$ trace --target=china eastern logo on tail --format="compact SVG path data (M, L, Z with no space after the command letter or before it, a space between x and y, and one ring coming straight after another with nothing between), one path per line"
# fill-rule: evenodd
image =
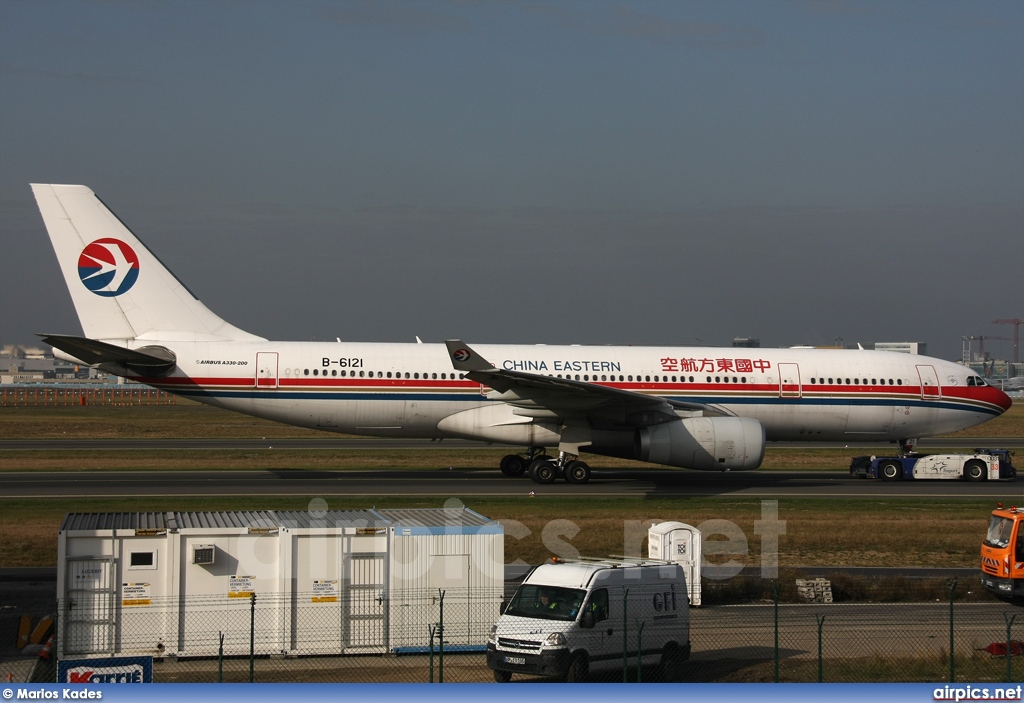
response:
M78 262L78 272L83 284L92 292L102 297L115 297L127 292L136 282L139 272L139 259L133 249L123 242L112 238L103 238L94 241L83 249Z

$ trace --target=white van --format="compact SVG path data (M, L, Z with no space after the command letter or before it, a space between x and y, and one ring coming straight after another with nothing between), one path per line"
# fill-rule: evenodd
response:
M660 560L607 560L558 560L543 564L531 571L508 604L502 604L502 615L493 627L487 646L487 663L497 682L508 682L514 673L556 677L569 681L581 681L589 671L622 669L636 666L638 647L642 654L643 672L658 664L662 678L675 679L678 666L690 656L689 613L685 575L680 565Z

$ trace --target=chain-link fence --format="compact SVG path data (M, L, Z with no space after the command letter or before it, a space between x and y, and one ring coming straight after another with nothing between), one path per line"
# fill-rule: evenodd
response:
M0 407L51 407L111 405L177 405L177 396L163 391L136 384L90 383L73 384L65 383L31 384L20 383L16 384L0 384Z
M1016 681L1024 680L1024 619L1018 606L979 596L977 585L904 583L897 599L845 601L839 592L833 602L783 582L761 582L761 594L744 602L681 609L670 619L667 602L645 593L653 607L641 607L618 592L595 604L590 595L576 604L559 603L560 613L506 614L495 632L502 595L456 589L408 592L398 601L371 592L342 595L329 589L308 593L191 597L143 602L61 602L48 656L6 656L0 662L15 680L54 681L54 661L109 656L152 656L154 682L473 682L545 678L593 681L775 682ZM706 602L715 602L715 584L705 584Z

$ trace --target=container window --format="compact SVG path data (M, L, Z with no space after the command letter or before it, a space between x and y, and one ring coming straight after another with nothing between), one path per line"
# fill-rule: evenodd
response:
M156 556L154 552L149 551L147 552L131 552L129 558L129 564L130 568L141 569L156 569Z

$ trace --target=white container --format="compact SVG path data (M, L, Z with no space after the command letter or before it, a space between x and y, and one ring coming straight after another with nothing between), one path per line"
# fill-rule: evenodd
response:
M503 526L470 510L451 509L294 512L84 513L67 515L58 536L58 593L61 602L57 642L58 656L147 654L184 657L217 656L223 634L225 656L248 655L250 646L250 624L255 616L255 654L290 656L426 650L430 628L440 617L440 590L445 592L445 647L484 648L490 624L497 618L503 591Z

